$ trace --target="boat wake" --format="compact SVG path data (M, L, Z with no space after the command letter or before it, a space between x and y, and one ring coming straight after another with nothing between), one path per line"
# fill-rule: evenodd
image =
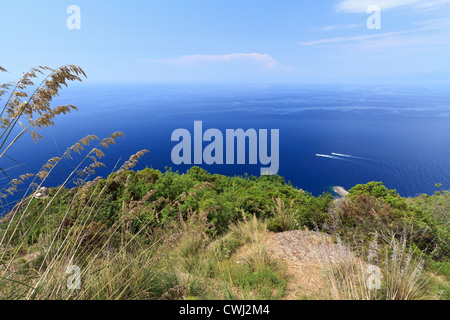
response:
M317 157L321 157L333 159L339 160L343 160L341 158L330 155L318 154L316 154Z
M336 153L330 153L334 156L349 158L360 159L365 159L367 158L359 157L351 155Z

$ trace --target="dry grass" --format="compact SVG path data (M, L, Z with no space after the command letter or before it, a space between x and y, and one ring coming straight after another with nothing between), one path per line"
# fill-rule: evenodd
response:
M338 259L330 259L330 253L318 248L318 259L320 263L325 284L325 289L322 294L324 299L339 300L413 300L423 298L423 288L429 280L424 278L422 253L408 245L407 235L391 234L389 238L382 237L384 255L379 252L379 243L375 240L371 243L369 251L363 250L364 245L353 246L354 254L348 254L348 250L338 250ZM339 246L343 248L350 248L349 244L341 243L338 238Z

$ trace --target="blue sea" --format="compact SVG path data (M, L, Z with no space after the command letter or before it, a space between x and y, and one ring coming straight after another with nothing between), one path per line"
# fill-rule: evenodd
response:
M105 168L99 169L94 176L105 176L139 150L147 148L150 152L141 159L136 169L151 167L164 171L166 166L183 173L190 167L186 165L175 166L171 161L171 151L177 142L170 141L174 129L185 128L193 133L194 121L203 121L203 131L214 127L225 133L225 129L280 129L279 174L295 186L316 195L332 191L332 187L338 185L348 189L357 184L380 180L388 187L396 190L403 196L414 196L424 193L431 194L436 190L435 183L442 183L444 188L450 189L450 90L445 87L426 88L422 87L306 86L294 85L125 85L101 85L82 84L64 90L54 104L74 104L80 111L56 119L56 126L42 131L44 139L36 144L26 135L9 152L10 158L3 158L0 165L11 178L26 172L36 173L48 158L58 156L79 139L93 133L101 139L116 131L121 131L126 135L105 151ZM202 165L208 172L229 175L260 175L261 164L255 165ZM46 186L57 186L82 157L75 157L73 161L65 161L46 182ZM0 183L6 184L7 178L2 176Z

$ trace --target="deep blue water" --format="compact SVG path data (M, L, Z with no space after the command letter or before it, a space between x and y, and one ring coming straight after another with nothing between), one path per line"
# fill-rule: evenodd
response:
M203 129L216 128L225 133L225 129L280 129L280 168L278 173L295 186L317 195L330 190L335 184L349 189L356 184L382 180L387 187L395 189L403 196L413 196L423 193L431 194L436 190L435 183L442 183L446 189L450 187L450 92L446 87L434 88L406 87L402 88L327 86L224 86L201 85L96 86L85 84L63 90L61 97L55 100L55 104L75 104L79 111L57 119L55 128L43 131L44 140L36 144L26 135L14 146L9 155L27 167L19 166L10 159L4 158L1 165L11 177L29 171L35 173L47 159L62 154L66 148L87 134L94 134L102 138L115 131L123 131L126 136L106 151L107 155L103 160L108 167L95 174L104 176L114 169L114 164L120 159L124 161L137 150L146 149L151 151L140 161L137 170L147 166L163 170L167 166L184 173L190 166L175 166L171 160L171 151L176 143L171 141L171 133L178 128L185 128L193 132L193 121L203 121ZM261 164L255 165L202 165L210 172L231 175L259 175ZM48 182L47 186L57 185L75 163L75 160L59 168ZM315 154L345 154L353 157L324 158ZM1 178L0 183L5 183L7 178Z

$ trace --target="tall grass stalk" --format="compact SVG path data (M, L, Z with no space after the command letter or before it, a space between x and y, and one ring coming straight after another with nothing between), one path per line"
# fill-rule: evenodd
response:
M428 281L423 273L424 260L420 251L408 245L407 234L398 235L393 233L388 237L382 237L381 244L375 239L367 246L361 243L353 245L342 242L337 236L338 242L337 247L317 246L317 252L325 286L322 299L341 300L413 300L423 298L422 290Z
M88 202L93 206L82 208L68 229L64 223L71 213L71 209L91 175L104 164L99 161L104 155L100 148L107 148L124 134L117 132L100 141L87 152L58 188L53 189L43 208L36 213L31 210L33 205L43 200L35 198L35 190L41 189L52 172L64 160L71 159L74 153L81 153L92 141L100 139L93 135L88 135L66 150L63 156L50 159L35 175L28 174L15 179L10 179L9 188L3 188L9 195L19 191L18 186L31 176L34 176L18 204L4 217L0 219L0 298L25 299L43 299L116 298L145 295L141 284L133 283L134 279L146 274L144 270L156 259L152 252L155 242L146 248L136 247L137 238L152 221L151 219L129 238L127 231L127 221L133 218L123 214L110 230L101 229L95 230L95 217L101 206L100 202L105 191L112 181L108 178L99 193L90 193ZM0 114L1 125L0 142L0 161L25 132L30 132L35 142L43 137L36 131L42 128L54 125L53 119L57 116L77 109L73 105L51 107L52 100L69 81L82 81L81 76L86 76L83 70L77 66L69 65L56 69L41 67L31 69L16 83L8 83L0 86L0 96L10 94ZM60 212L60 222L49 224L50 210L58 207L58 198L63 191L74 183L79 186L72 199L66 199L68 207ZM68 266L78 264L82 267L83 290L69 289L66 283ZM147 151L142 150L131 157L117 172L117 177L123 176L125 172L135 166L137 162ZM93 227L94 236L101 245L92 251L84 245L85 238ZM28 240L34 231L41 226L46 226L45 236L38 239L38 246L29 244ZM128 237L126 243L118 249L112 245L112 239L126 233ZM108 273L119 265L124 268L120 270L115 269L114 276L108 276L106 283L100 284ZM40 75L46 76L36 87L33 80ZM15 134L15 127L19 124L22 128ZM33 251L31 255L26 255L27 251ZM0 72L6 70L0 67ZM144 200L139 206L144 206Z

